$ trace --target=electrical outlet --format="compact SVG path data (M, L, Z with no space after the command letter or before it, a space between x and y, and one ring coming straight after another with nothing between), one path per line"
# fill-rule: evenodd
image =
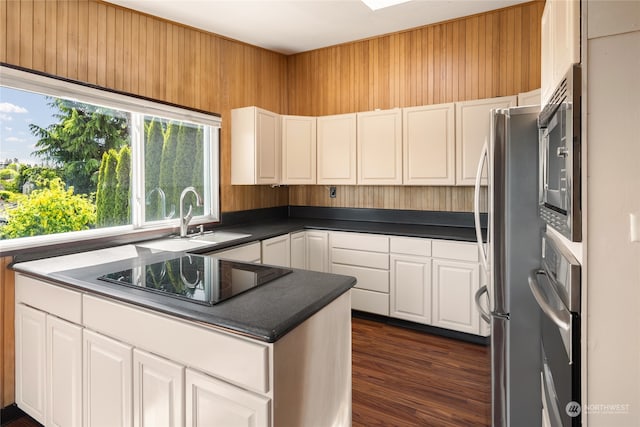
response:
M332 198L336 198L336 191L337 191L335 186L331 186L330 188L329 186L329 197Z

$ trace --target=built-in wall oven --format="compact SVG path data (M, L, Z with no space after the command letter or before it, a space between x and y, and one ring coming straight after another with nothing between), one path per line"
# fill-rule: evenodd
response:
M529 286L542 311L541 322L541 365L540 369L542 394L541 401L543 425L553 427L581 426L580 335L580 265L573 255L548 232L542 239L542 255L541 268L532 272L529 278Z
M567 73L539 115L538 122L540 137L540 177L539 194L540 216L548 224L572 241L581 241L581 114L581 70L579 64L574 64Z

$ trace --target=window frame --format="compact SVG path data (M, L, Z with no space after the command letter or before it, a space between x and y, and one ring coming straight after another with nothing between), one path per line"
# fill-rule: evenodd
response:
M131 118L130 126L131 132L131 224L111 227L19 238L0 241L1 250L17 250L46 245L120 236L124 234L133 236L150 231L172 231L179 226L179 217L167 220L145 221L145 199L144 118L150 116L205 126L203 141L205 162L204 171L205 194L201 195L205 201L209 201L204 210L204 215L194 216L191 223L195 225L220 221L220 139L221 119L220 115L153 100L148 98L29 70L0 63L0 86L96 105L128 112Z

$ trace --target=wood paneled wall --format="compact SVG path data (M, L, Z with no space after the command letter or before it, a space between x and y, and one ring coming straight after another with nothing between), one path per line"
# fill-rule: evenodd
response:
M14 340L14 275L13 271L6 268L13 259L10 257L2 257L0 260L0 377L0 408L4 408L14 402L15 393L14 388L15 381L14 356L14 351L15 347Z
M544 1L535 1L513 7L407 31L294 55L287 58L288 113L300 115L324 115L442 103L510 95L540 88L540 26ZM339 187L337 199L329 199L327 190L322 186L290 187L289 200L290 205L303 205L459 211L471 211L473 207L473 189L469 187L372 187L351 186Z
M221 144L221 211L230 211L288 205L288 190L284 188L273 189L267 186L234 187L230 186L230 109L238 107L256 105L278 113L285 113L286 73L286 59L283 55L94 0L1 0L0 5L0 61L64 77L202 110L221 114L223 122Z

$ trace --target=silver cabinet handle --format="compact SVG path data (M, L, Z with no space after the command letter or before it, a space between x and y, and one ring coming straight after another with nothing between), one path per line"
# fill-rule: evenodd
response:
M480 288L476 292L474 297L476 306L477 307L481 317L484 321L490 324L490 313L485 310L480 301L481 298L483 294L487 294L488 296L488 289L486 285Z
M538 275L543 275L548 277L546 272L543 270L533 270L530 274L528 280L529 285L534 297L543 311L557 326L565 331L569 331L571 326L571 314L560 300L559 308L555 308L547 299L537 278Z

